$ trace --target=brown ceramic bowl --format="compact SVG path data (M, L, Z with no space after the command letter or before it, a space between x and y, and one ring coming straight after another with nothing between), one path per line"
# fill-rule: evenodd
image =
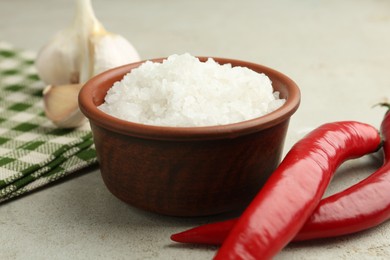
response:
M96 107L103 103L106 93L115 81L121 80L124 75L139 66L142 62L135 63L110 70L93 78L85 84L79 95L79 104L81 110L89 120L92 130L102 177L107 187L115 196L133 206L161 214L177 216L201 216L221 213L241 209L248 204L280 162L284 142L290 118L297 109L300 102L300 92L296 84L286 76L274 70L257 64L230 59L214 58L220 64L230 63L234 66L242 66L268 75L273 83L274 89L281 93L281 97L287 100L281 108L264 116L255 119L227 125L204 127L166 127L145 125L118 119L101 111ZM155 59L157 63L163 59ZM206 58L200 58L203 62Z

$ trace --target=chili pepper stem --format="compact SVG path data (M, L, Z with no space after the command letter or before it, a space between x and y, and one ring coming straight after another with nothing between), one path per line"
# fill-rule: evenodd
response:
M383 107L387 107L389 111L390 109L390 103L386 102L382 102L377 104L376 103L373 107L379 106Z

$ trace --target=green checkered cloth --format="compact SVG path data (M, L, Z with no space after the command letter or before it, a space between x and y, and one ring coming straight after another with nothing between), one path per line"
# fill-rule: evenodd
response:
M28 51L17 50L9 44L0 41L0 203L9 199L21 195L59 179L97 162L96 155L90 130L87 126L76 129L60 129L56 127L45 117L42 98L42 92L44 85L38 78L34 65L35 54Z

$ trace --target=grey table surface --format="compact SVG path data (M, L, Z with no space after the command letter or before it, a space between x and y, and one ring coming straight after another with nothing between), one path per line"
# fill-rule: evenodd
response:
M390 99L390 1L380 0L346 0L342 1L278 0L274 1L250 0L239 1L227 0L206 1L152 0L113 1L93 0L95 12L108 30L121 34L131 41L144 59L167 56L171 54L188 52L194 55L218 56L252 61L277 69L294 79L302 90L302 102L298 112L292 117L285 147L285 152L309 130L326 122L342 120L356 120L379 126L384 113L382 108L372 108L373 104ZM0 259L212 259L217 247L185 246L172 243L169 238L170 234L201 224L226 217L220 216L197 218L176 218L147 213L124 204L111 195L104 186L98 168L92 168L56 184L0 206ZM73 1L61 0L16 0L10 1L0 0L0 39L20 48L36 51L58 30L65 27L73 16ZM373 229L357 234L339 238L288 245L275 259L390 259L390 222ZM330 194L348 186L365 177L381 164L377 156L366 156L345 164L338 172L326 194Z

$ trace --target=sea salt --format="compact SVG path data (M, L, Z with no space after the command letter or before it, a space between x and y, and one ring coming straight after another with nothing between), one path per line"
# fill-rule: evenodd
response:
M98 108L111 115L127 121L151 125L184 127L191 126L206 126L230 124L251 119L262 116L279 108L286 101L279 98L279 93L274 91L270 80L266 75L258 73L244 67L233 67L229 64L221 65L210 58L205 62L200 62L199 59L188 54L170 56L161 63L156 63L148 61L124 76L122 80L114 83L107 93L105 102Z

